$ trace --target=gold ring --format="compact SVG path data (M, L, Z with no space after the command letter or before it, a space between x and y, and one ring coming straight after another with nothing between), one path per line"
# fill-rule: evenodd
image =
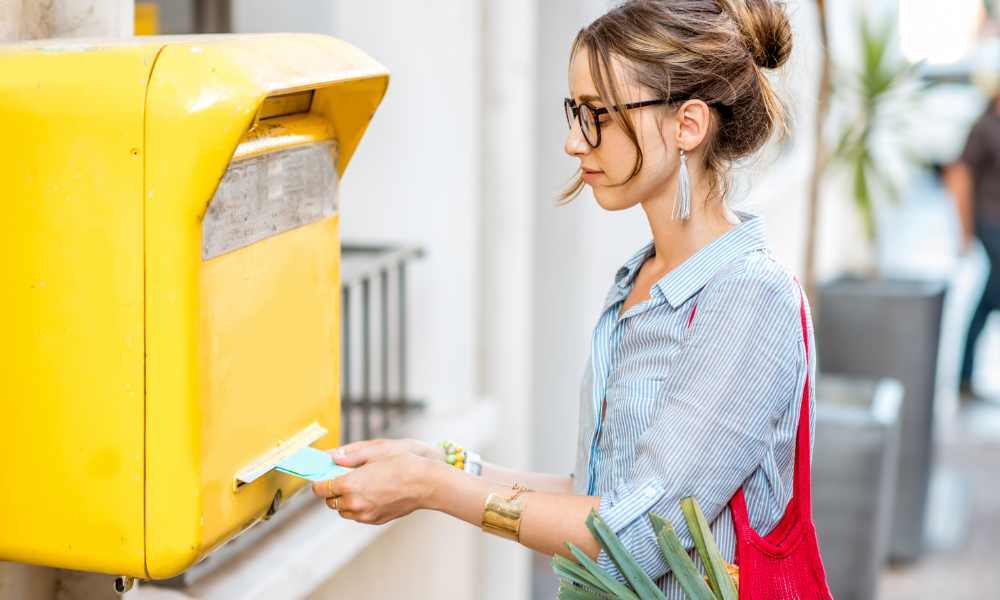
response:
M338 511L339 513L340 509L340 496L335 496L334 499L334 510Z

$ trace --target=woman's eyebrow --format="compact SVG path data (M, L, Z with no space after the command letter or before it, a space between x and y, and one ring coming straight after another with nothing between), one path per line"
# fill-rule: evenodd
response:
M597 101L601 101L601 98L598 96L590 94L585 94L578 97L578 101L582 102Z

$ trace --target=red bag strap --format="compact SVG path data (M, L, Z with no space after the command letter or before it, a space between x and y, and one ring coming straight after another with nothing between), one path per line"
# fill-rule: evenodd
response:
M808 323L804 293L800 286L800 314L802 334L805 354L805 363L806 375L802 393L802 398L796 437L794 473L794 488L792 502L797 502L799 511L805 519L811 519L811 447L810 424L810 407L812 394L811 385L811 351L809 338Z

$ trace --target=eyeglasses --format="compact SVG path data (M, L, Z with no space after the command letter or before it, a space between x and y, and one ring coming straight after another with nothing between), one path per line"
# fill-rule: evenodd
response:
M630 103L618 106L596 108L585 102L577 105L575 99L568 98L564 100L564 109L568 126L572 129L574 118L578 122L584 138L592 148L597 148L601 142L601 123L599 119L602 115L607 114L612 110L616 111L637 109L649 106L667 104L678 101L679 99L664 98Z

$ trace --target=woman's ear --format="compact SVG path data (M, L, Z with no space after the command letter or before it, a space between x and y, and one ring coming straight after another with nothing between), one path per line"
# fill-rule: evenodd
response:
M695 150L704 140L708 133L711 123L711 112L707 104L703 100L693 99L685 102L677 109L675 117L676 127L676 141L680 148L688 152Z

